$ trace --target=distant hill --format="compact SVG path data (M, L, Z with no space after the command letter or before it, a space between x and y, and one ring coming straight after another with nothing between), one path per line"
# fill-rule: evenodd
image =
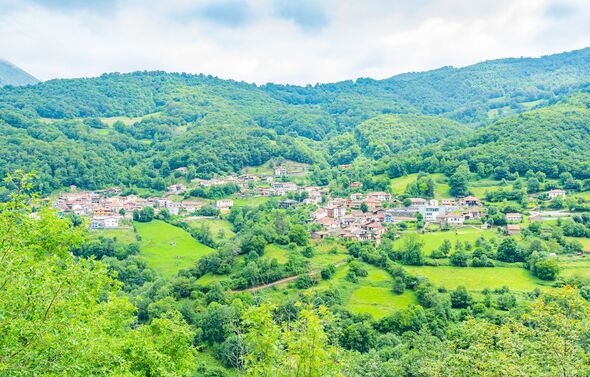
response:
M0 59L0 87L5 85L20 86L24 85L35 84L39 82L39 80L28 73L24 71L18 67L7 61Z
M85 188L99 188L113 184L160 189L174 179L174 168L187 167L189 178L236 172L247 166L257 166L273 158L282 158L323 167L372 161L378 174L386 172L392 177L422 171L452 174L458 165L467 160L472 171L492 172L495 168L504 168L522 175L530 169L544 172L553 179L568 170L578 179L590 178L589 130L590 52L589 48L540 58L520 58L489 61L462 68L447 67L427 72L402 74L385 80L363 79L311 86L276 85L272 84L262 86L204 75L158 72L112 73L93 78L50 80L33 86L3 87L0 91L0 177L14 169L36 170L48 191L73 184ZM323 172L317 175L318 182L329 182L328 175ZM363 165L363 173L371 168Z

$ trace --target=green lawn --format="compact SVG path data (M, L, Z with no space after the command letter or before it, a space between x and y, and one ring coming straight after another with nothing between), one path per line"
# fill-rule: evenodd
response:
M483 268L440 266L436 267L426 266L404 266L405 270L411 273L421 275L426 277L437 286L443 286L448 289L453 289L460 285L464 286L471 291L480 291L486 288L492 289L501 287L505 285L514 290L521 291L529 291L542 286L550 286L551 282L545 282L534 277L529 271L519 267L503 267Z
M150 266L159 273L166 277L173 277L179 270L192 266L194 262L202 256L207 254L213 251L213 249L200 243L193 238L186 232L179 228L158 220L147 223L134 222L136 228L142 239L140 243L141 253L145 258Z
M269 260L276 259L278 263L282 264L288 262L288 256L289 251L286 247L275 244L269 244L265 246L265 251L263 257Z
M590 252L590 238L585 238L571 237L567 237L565 238L569 241L573 241L575 240L579 242L583 245L583 250L586 252Z
M577 197L585 199L590 201L590 191L585 191L587 192L584 192L572 194L573 197Z
M129 227L130 228L108 229L99 229L91 230L90 233L92 236L97 237L101 236L107 238L116 239L116 241L126 244L132 243L137 241L135 232L134 232L133 228Z
M489 191L497 191L501 189L508 190L512 190L512 185L513 184L509 183L505 186L501 186L501 181L490 179L484 179L468 183L469 189L473 194L473 195L481 198L485 197L485 193Z
M439 173L431 174L430 173L430 177L435 181L435 198L450 198L451 196L449 192L449 186L446 182L446 179L444 175ZM397 194L401 194L405 193L407 185L413 182L417 179L418 174L416 173L392 179L391 182L391 188L393 193Z
M566 277L571 277L577 275L590 278L590 259L587 257L582 257L573 256L569 257L559 257L559 263L561 270L559 275Z
M273 198L267 197L257 196L259 197L247 197L243 198L239 197L234 197L230 198L234 201L234 206L239 207L256 207L261 205L267 202Z
M187 223L190 226L195 229L200 229L202 225L208 226L211 235L214 241L218 242L224 239L229 239L234 237L235 235L232 224L228 220L214 219L205 218L203 219L196 219L188 220ZM220 237L220 231L223 231L225 237Z
M463 228L453 229L446 231L440 231L427 233L418 235L424 242L424 247L423 249L426 255L430 255L430 253L441 245L445 239L448 239L454 247L457 240L461 240L463 242L467 241L474 245L476 240L481 236L488 240L500 237L494 230L483 230L470 227ZM397 246L403 243L402 239L411 233L404 233L400 240L396 241Z
M351 311L358 314L369 314L378 319L391 314L400 309L417 302L414 293L408 290L400 295L393 293L391 288L375 287L361 287L354 291L346 307Z

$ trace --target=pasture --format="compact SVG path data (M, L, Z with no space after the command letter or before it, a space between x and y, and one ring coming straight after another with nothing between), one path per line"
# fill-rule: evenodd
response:
M451 196L449 192L449 186L446 182L446 178L443 174L439 173L431 174L430 173L430 177L434 180L435 184L435 198L439 199L446 198L450 198ZM418 174L416 173L392 179L390 184L393 194L401 194L405 193L407 186L411 183L416 181Z
M477 239L482 236L487 240L502 237L493 230L484 230L472 227L452 229L448 231L440 231L421 234L417 234L418 236L424 243L423 251L428 256L431 252L439 247L443 243L445 239L449 240L453 246L454 246L458 239L464 242L468 242L474 245ZM397 247L403 243L403 238L408 236L407 235L411 233L403 233L401 239L395 242Z
M551 286L552 283L543 281L535 277L527 270L521 267L496 267L484 268L464 267L442 266L433 267L429 266L404 266L405 270L411 273L427 277L433 283L438 286L442 286L448 289L454 289L458 286L463 285L469 290L474 292L478 292L486 288L492 289L507 286L511 289L518 291L529 291L544 286Z
M186 222L190 227L198 230L203 226L208 227L212 238L216 243L225 239L232 239L235 235L232 224L228 221L219 219L211 218L194 218L186 220ZM223 234L223 237L220 236Z
M107 238L113 239L124 244L128 244L133 242L137 242L136 235L132 227L127 228L109 229L95 229L88 231L92 237L99 237L101 236Z
M172 277L181 269L187 268L193 265L196 260L205 255L213 251L213 249L200 243L193 238L185 231L162 221L155 220L148 223L135 222L134 224L138 233L141 237L140 246L141 254L152 268L165 277Z

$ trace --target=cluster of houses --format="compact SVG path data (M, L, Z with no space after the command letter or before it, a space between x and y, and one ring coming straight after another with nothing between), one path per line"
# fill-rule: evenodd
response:
M405 205L397 201L393 202L390 194L383 192L370 192L365 195L358 193L351 194L348 198L336 198L328 201L326 205L319 208L312 216L312 221L321 226L322 230L312 233L313 238L323 238L327 236L334 236L359 240L374 240L378 242L387 229L383 224L394 224L406 221L416 221L420 216L425 223L436 223L444 226L455 227L463 226L466 220L480 220L485 213L485 209L481 204L480 199L472 196L454 199L447 199L439 200L419 198L410 198Z
M57 199L53 204L54 208L63 213L73 213L77 215L90 218L90 226L92 229L111 228L118 228L122 219L126 218L130 219L134 210L140 210L145 207L152 207L157 212L163 209L167 209L171 215L178 215L184 213L192 213L202 207L204 203L199 201L173 201L165 197L142 198L134 195L124 196L120 196L121 190L115 187L104 190L94 191L75 191L74 187L71 192L61 193ZM222 208L229 203L220 203ZM229 207L234 204L232 202Z

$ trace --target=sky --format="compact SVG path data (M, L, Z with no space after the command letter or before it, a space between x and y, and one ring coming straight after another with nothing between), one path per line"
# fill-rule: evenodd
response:
M89 0L0 0L0 57L11 62L40 79L98 76L106 72L127 72L139 70L157 70L211 74L219 77L262 84L269 82L297 84L309 84L367 77L379 79L410 71L421 71L446 66L463 66L486 60L506 57L537 56L590 47L590 0L252 0Z

